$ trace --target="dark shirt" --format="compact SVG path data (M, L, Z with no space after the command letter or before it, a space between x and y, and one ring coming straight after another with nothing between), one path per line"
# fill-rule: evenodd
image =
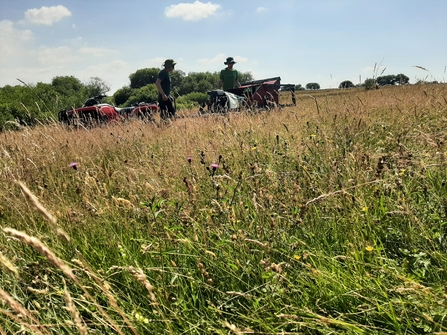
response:
M167 69L164 69L159 72L158 77L160 80L161 87L164 93L168 96L170 95L171 87L171 80L169 74L166 70ZM161 95L159 92L158 96L158 100L161 101L163 100Z

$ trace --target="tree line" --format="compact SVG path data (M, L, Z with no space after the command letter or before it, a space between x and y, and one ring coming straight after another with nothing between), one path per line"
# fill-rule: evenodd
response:
M20 124L33 125L37 122L49 119L57 119L58 112L63 109L68 109L82 106L88 98L105 94L110 91L110 86L99 77L92 77L86 83L73 76L57 76L52 79L51 83L28 84L23 82L19 85L14 86L8 85L0 88L0 132L8 125ZM179 69L170 74L173 88L172 93L177 100L177 107L181 109L194 108L208 100L208 92L217 88L219 80L219 72L191 72L187 74ZM118 107L130 106L143 102L157 102L158 93L155 84L156 79L160 70L156 68L143 68L129 75L129 84L103 99L103 102L112 104ZM347 88L361 86L369 89L387 85L403 85L409 83L409 78L403 74L382 76L373 79L367 79L362 85L354 85L351 81L347 80L340 83L339 88ZM307 83L304 88L300 83L293 88L297 91L302 90L318 90L321 86L317 83ZM250 72L240 72L240 83L255 80Z
M365 82L360 85L354 85L351 81L347 80L340 83L339 88L342 89L351 88L359 86L364 87L367 89L378 88L379 86L383 86L404 85L409 84L409 77L403 74L399 74L397 75L392 75L380 76L376 78L369 78L365 80Z
M8 85L0 88L0 132L9 125L13 127L18 123L24 125L33 125L42 120L57 119L59 110L80 107L88 98L105 94L110 91L110 86L99 77L92 77L86 83L73 76L57 76L52 79L51 83L43 83L31 84L23 82L19 85L12 86ZM180 70L175 70L171 75L173 93L177 100L177 107L182 108L192 108L206 101L208 97L207 92L217 88L219 80L219 72L192 72L188 74ZM155 84L160 68L144 68L129 75L129 84L119 89L112 95L106 97L102 101L119 107L135 105L141 102L157 102L158 94ZM254 80L251 72L239 72L241 82Z

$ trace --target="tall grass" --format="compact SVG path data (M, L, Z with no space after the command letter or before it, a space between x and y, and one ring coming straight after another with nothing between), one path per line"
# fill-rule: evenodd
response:
M447 209L446 130L447 90L444 84L384 88L377 91L351 90L297 94L297 106L257 113L237 113L219 116L179 119L169 125L160 127L138 121L77 130L54 124L0 133L0 242L0 334L24 333L41 334L230 334L388 334L447 333L445 282L447 278L446 235Z

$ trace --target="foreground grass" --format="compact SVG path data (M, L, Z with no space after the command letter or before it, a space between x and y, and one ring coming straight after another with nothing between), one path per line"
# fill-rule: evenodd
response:
M224 116L180 119L165 128L136 122L91 129L70 130L54 125L0 134L0 220L1 226L0 333L69 334L164 334L283 334L294 333L317 334L413 334L447 332L446 271L446 239L447 205L445 132L447 93L445 85L391 87L377 91L352 91L323 95L297 95L297 107L256 114L241 113Z

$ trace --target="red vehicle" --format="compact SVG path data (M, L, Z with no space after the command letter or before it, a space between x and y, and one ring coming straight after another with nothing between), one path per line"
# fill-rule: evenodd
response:
M151 120L153 119L153 113L158 110L158 103L139 103L138 105L129 107L119 108L106 103L101 103L101 99L106 96L100 95L87 100L82 107L60 111L58 117L60 122L68 124L76 124L89 125L97 123L122 120L132 118L147 118Z
M265 79L250 81L251 82L242 83L240 87L233 89L229 89L228 92L241 96L245 97L247 105L260 108L269 107L273 105L279 106L279 91L285 88L289 88L293 94L292 95L292 104L296 106L296 101L294 96L295 86L294 84L280 84L281 78L279 77L274 77Z

